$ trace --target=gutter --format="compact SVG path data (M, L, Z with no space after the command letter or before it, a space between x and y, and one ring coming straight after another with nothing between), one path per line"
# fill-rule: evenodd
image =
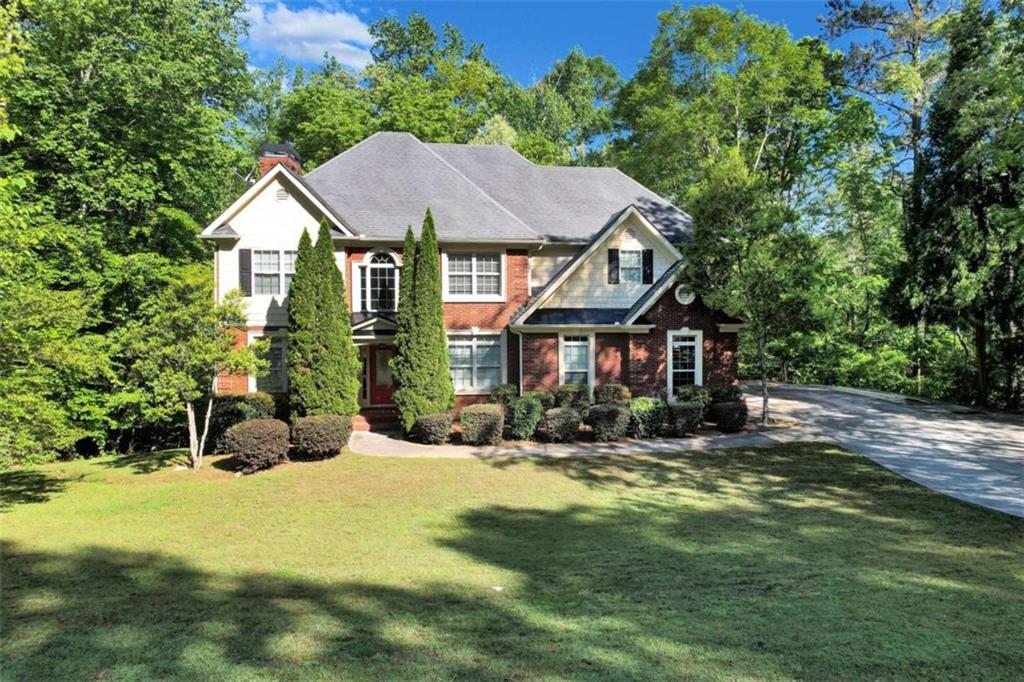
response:
M510 325L510 329L517 334L528 333L552 333L585 332L595 331L600 332L635 333L648 333L654 329L656 325L639 325L607 324L572 324L528 325L522 323Z

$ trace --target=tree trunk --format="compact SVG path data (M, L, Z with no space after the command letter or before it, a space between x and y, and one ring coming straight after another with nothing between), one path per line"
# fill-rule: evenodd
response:
M207 402L207 406L202 433L199 441L198 452L199 462L201 467L205 452L205 446L212 412L213 398L212 393Z
M974 323L974 338L977 379L977 402L982 405L988 405L988 395L989 391L988 380L988 332L986 323L983 319Z
M187 420L189 435L189 444L190 460L193 470L199 470L201 463L195 417L194 405L191 401L187 401L186 406Z
M762 425L767 426L769 422L769 405L767 367L766 346L766 340L763 332L759 332L758 337L758 350L761 380L762 410L761 421Z

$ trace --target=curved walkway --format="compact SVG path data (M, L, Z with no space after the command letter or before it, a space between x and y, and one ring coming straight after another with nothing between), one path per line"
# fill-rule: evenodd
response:
M1024 518L1024 418L982 413L958 406L905 400L900 396L815 386L772 386L770 395L773 414L799 419L800 427L739 434L712 434L683 439L659 439L601 444L560 444L518 443L493 446L418 445L379 433L357 432L352 435L349 449L359 454L383 456L465 458L498 457L571 457L637 453L662 454L691 450L753 446L802 441L833 442L852 452L863 455L913 481L956 498ZM747 395L752 415L760 414L760 397Z

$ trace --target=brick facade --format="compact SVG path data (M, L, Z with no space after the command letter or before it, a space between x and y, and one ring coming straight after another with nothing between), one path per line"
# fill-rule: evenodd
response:
M216 392L222 394L234 394L247 393L249 389L249 378L248 374L222 372L217 375L216 382ZM236 330L234 345L236 348L245 346L248 342L248 336L246 331Z
M545 390L552 391L557 388L559 379L558 366L558 334L522 334L523 350L523 367L522 386L524 391L537 390Z

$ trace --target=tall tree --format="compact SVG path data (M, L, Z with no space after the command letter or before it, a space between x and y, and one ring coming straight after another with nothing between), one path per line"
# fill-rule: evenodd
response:
M404 432L408 434L414 425L416 416L414 404L415 398L415 379L414 360L417 318L415 308L416 288L416 256L417 246L415 236L410 224L405 235L399 279L399 296L397 308L397 327L394 340L394 351L391 362L392 375L395 386L394 401L398 405Z
M358 403L360 388L358 353L354 343L344 281L337 264L330 227L324 219L320 224L317 240L314 250L317 263L319 284L316 305L316 323L318 358L315 365L314 377L323 401L312 414L325 414L356 415L360 409Z
M321 285L318 263L308 231L303 230L298 246L294 272L288 295L288 343L286 352L289 392L289 405L293 418L316 414L319 406L316 366L318 353L317 300Z

